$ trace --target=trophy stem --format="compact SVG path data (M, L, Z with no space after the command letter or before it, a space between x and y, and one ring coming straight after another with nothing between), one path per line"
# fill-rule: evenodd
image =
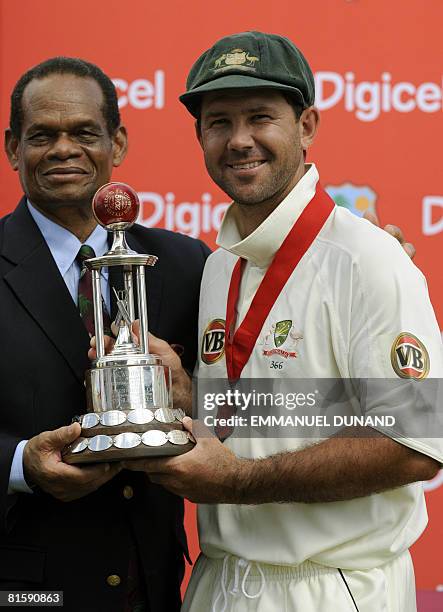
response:
M121 253L125 254L128 252L129 248L126 241L124 229L113 229L113 243L111 249L111 253Z
M145 273L144 266L135 266L136 272L136 279L138 298L138 308L140 323L140 347L142 354L149 353L148 338L148 327L147 304L146 294Z
M135 317L134 301L133 292L133 286L132 269L128 270L124 270L124 284L127 297L128 311L131 321L134 321Z
M101 292L100 273L100 269L94 269L92 272L93 296L94 308L95 334L96 342L96 351L98 359L105 355L104 340L103 318Z

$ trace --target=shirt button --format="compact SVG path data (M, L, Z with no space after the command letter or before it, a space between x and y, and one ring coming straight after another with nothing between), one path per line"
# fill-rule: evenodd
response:
M121 581L121 578L117 575L109 575L106 580L109 586L113 586L114 587L120 585Z
M124 498L128 500L132 498L134 494L133 488L130 486L128 485L123 488L123 494Z

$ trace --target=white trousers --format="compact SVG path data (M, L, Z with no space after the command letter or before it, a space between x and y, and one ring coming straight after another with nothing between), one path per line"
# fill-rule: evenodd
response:
M211 559L201 554L194 568L182 608L183 612L358 612L416 612L415 583L413 565L408 551L394 560L380 567L363 571L342 571L308 562L295 567L277 566L253 562L227 555L224 559Z

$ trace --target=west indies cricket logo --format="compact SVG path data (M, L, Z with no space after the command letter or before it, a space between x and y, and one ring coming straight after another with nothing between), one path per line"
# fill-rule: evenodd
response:
M377 195L374 190L369 187L364 185L360 186L348 182L338 186L328 185L324 188L330 196L335 202L339 206L346 208L356 215L360 217L367 211L374 213L376 213L376 203Z

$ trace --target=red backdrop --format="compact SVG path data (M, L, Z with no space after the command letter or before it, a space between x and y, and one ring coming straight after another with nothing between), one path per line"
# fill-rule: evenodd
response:
M82 0L67 5L49 0L0 1L0 42L1 126L8 127L8 97L18 77L31 66L54 55L78 56L99 64L113 80L118 90L123 120L128 129L130 141L129 157L113 177L135 186L142 199L141 222L201 236L211 247L227 200L206 175L192 121L176 98L183 92L186 75L194 59L220 36L252 28L290 36L304 51L316 75L318 104L323 119L318 140L309 157L319 166L322 180L336 200L357 212L369 207L376 209L383 223L391 222L400 225L417 248L416 263L426 275L437 316L443 328L443 302L441 256L443 229L443 191L440 148L443 141L443 72L441 38L443 6L440 0L390 0L312 0L308 3L290 0L268 3L243 4L228 0L217 6L205 0L150 2L143 0L93 2ZM427 493L430 526L413 549L418 587L422 588L420 610L443 610L443 566L439 562L442 547L443 479L436 479ZM0 160L1 184L0 215L12 210L21 194L18 181L4 157ZM188 504L187 525L194 557L198 549L195 531L194 509Z

